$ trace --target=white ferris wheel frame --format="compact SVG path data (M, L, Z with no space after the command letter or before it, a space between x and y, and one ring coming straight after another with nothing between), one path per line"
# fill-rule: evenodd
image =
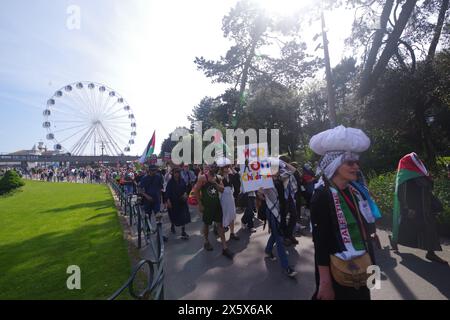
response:
M97 155L97 146L102 155L120 156L130 151L136 136L136 120L131 108L124 98L116 91L109 87L99 83L87 81L80 81L65 86L55 92L47 102L47 106L43 113L44 117L43 127L47 130L46 138L54 143L54 150L64 151L76 156L89 155Z

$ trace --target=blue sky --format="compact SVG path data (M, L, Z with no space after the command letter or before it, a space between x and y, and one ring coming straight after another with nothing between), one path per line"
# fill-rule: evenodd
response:
M67 84L82 80L99 82L113 88L126 98L136 115L138 127L137 144L131 154L139 154L150 138L153 130L157 130L158 146L176 124L187 124L186 117L192 108L205 95L219 93L222 87L212 85L195 68L193 61L196 55L219 55L227 46L226 41L221 47L221 18L234 1L223 1L222 5L212 7L212 1L197 0L191 1L145 1L98 0L92 1L9 0L3 2L0 14L0 114L3 124L0 128L0 152L9 152L30 147L39 140L44 140L46 132L42 127L44 106L55 91ZM66 9L71 5L78 5L81 10L81 30L69 30L66 25L69 15ZM191 81L196 81L198 90L192 91ZM197 12L193 21L188 12ZM209 44L214 38L216 44L213 48ZM202 7L206 11L204 15L198 13Z
M214 59L225 53L230 44L223 37L221 26L222 18L238 0L166 0L162 1L134 0L92 0L88 1L42 0L4 0L0 14L0 114L2 121L0 128L0 152L10 152L22 149L27 149L40 140L45 141L46 130L42 128L43 112L47 101L57 90L70 83L86 80L104 84L116 90L128 101L137 119L138 135L130 154L141 154L155 129L157 133L157 152L162 141L177 125L188 125L186 117L204 96L210 95L215 96L223 91L224 85L214 85L197 70L193 62L196 55ZM71 5L77 5L81 11L81 30L70 30L67 26L67 21L70 17L66 9Z

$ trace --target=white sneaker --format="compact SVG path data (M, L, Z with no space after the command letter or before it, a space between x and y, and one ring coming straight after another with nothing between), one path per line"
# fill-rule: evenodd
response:
M294 270L289 267L285 270L285 273L288 277L293 278L298 274L298 272Z

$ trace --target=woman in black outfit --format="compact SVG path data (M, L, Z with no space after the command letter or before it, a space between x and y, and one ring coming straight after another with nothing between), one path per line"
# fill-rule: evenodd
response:
M180 175L181 170L178 168L174 168L172 172L172 177L168 183L166 189L166 195L168 211L170 219L174 226L182 228L181 238L185 240L189 240L189 237L185 230L185 225L189 224L191 220L189 209L187 203L188 196L187 191L187 187Z
M313 151L324 156L319 166L324 175L316 186L311 202L311 218L313 230L313 239L315 251L315 264L316 290L312 299L323 300L370 300L370 291L366 284L367 274L367 267L375 264L373 248L370 237L375 228L375 220L371 205L373 204L367 192L363 191L363 186L357 183L359 167L357 152L365 151L370 146L370 141L361 130L339 127L318 135L311 140L310 146ZM357 267L361 278L353 278L351 270ZM351 138L356 134L360 136L357 142L352 143ZM335 270L344 270L345 278L352 280L345 282L341 273ZM348 145L342 145L342 141L350 141ZM342 269L335 266L346 266Z
M313 299L332 297L337 300L370 300L370 290L365 286L357 289L340 285L334 280L329 271L330 259L330 255L341 252L343 244L341 239L339 239L338 223L333 203L333 199L330 193L329 187L325 185L316 189L311 202L311 216L313 227L313 237L315 252L316 293L314 294ZM375 265L375 258L372 243L368 240L368 252L372 260ZM363 227L367 235L370 234L369 230L373 228L363 221ZM341 191L350 198L350 192L348 187ZM352 210L352 214L356 216L356 212ZM360 223L357 227L361 228Z

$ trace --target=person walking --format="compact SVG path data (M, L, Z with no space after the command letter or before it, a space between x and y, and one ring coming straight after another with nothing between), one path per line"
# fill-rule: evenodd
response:
M191 192L192 188L196 181L196 177L194 171L190 169L188 165L183 165L183 168L181 172L181 178L184 180L185 184L187 187L188 194Z
M233 186L233 195L235 202L236 207L238 207L238 201L241 190L241 178L239 173L240 169L239 166L235 166L232 170L230 175L230 179ZM242 213L242 210L238 212Z
M185 240L188 240L189 238L188 234L186 233L185 226L191 222L191 219L187 203L188 195L187 191L187 187L183 179L181 179L181 170L178 168L172 168L172 176L167 184L165 196L166 197L168 213L173 227L181 227L182 232L180 237Z
M229 228L230 232L230 239L238 241L239 237L235 233L235 227L236 209L235 202L233 194L233 186L230 174L232 174L231 169L231 161L226 158L221 158L216 161L218 166L220 169L219 173L224 187L223 191L220 195L220 201L222 209L223 217L222 224L224 228Z
M135 176L133 172L132 168L128 168L124 175L123 180L124 178L124 190L126 195L130 197L133 193L134 192Z
M396 180L393 221L393 234L390 238L392 247L398 252L398 244L409 247L422 249L427 251L426 255L426 259L443 264L449 263L436 255L435 251L442 251L437 226L436 215L443 211L442 203L432 194L433 186L433 181L427 169L417 154L413 152L404 156L399 162Z
M340 126L316 135L310 140L310 148L317 154L322 156L319 166L322 176L316 186L311 202L311 218L312 222L315 263L316 291L311 299L326 300L370 300L370 291L367 285L367 268L375 264L374 249L369 237L375 228L375 222L379 215L375 204L357 183L359 167L359 153L366 151L370 145L370 140L361 130Z
M295 167L280 159L279 172L279 179L281 179L284 191L284 196L279 198L280 203L281 225L282 234L284 238L284 243L286 247L292 244L296 245L299 243L294 236L294 231L298 218L296 206L296 196L298 189L297 183L294 174L296 170Z
M211 252L213 249L208 237L210 227L214 221L217 226L222 245L222 254L229 259L233 259L234 255L228 247L225 237L223 225L223 217L222 208L220 202L220 193L224 191L224 187L217 175L217 166L215 164L207 166L203 173L199 175L198 180L194 188L194 192L195 196L199 201L198 207L200 212L202 213L202 218L204 225L203 229L204 241L204 249Z
M284 187L281 179L280 178L279 169L280 165L286 165L283 161L276 159L271 159L271 169L277 168L272 173L274 184L274 188L257 190L257 196L261 201L261 207L259 208L265 215L267 221L268 221L270 235L265 248L266 259L273 261L277 260L273 252L274 245L276 246L279 262L286 275L291 278L293 278L298 274L291 266L290 268L281 230L281 226L280 199L284 198Z
M163 182L161 176L157 173L158 169L155 165L149 165L147 171L147 175L141 178L139 185L140 193L143 197L143 206L145 214L147 214L151 222L151 215L159 215L161 210L161 191L163 187ZM164 237L164 240L167 241L167 237Z
M246 228L250 233L254 233L257 231L254 227L254 218L256 207L256 195L254 191L249 192L245 193L245 201L246 205L243 216L242 215L241 222L243 226L245 230Z

